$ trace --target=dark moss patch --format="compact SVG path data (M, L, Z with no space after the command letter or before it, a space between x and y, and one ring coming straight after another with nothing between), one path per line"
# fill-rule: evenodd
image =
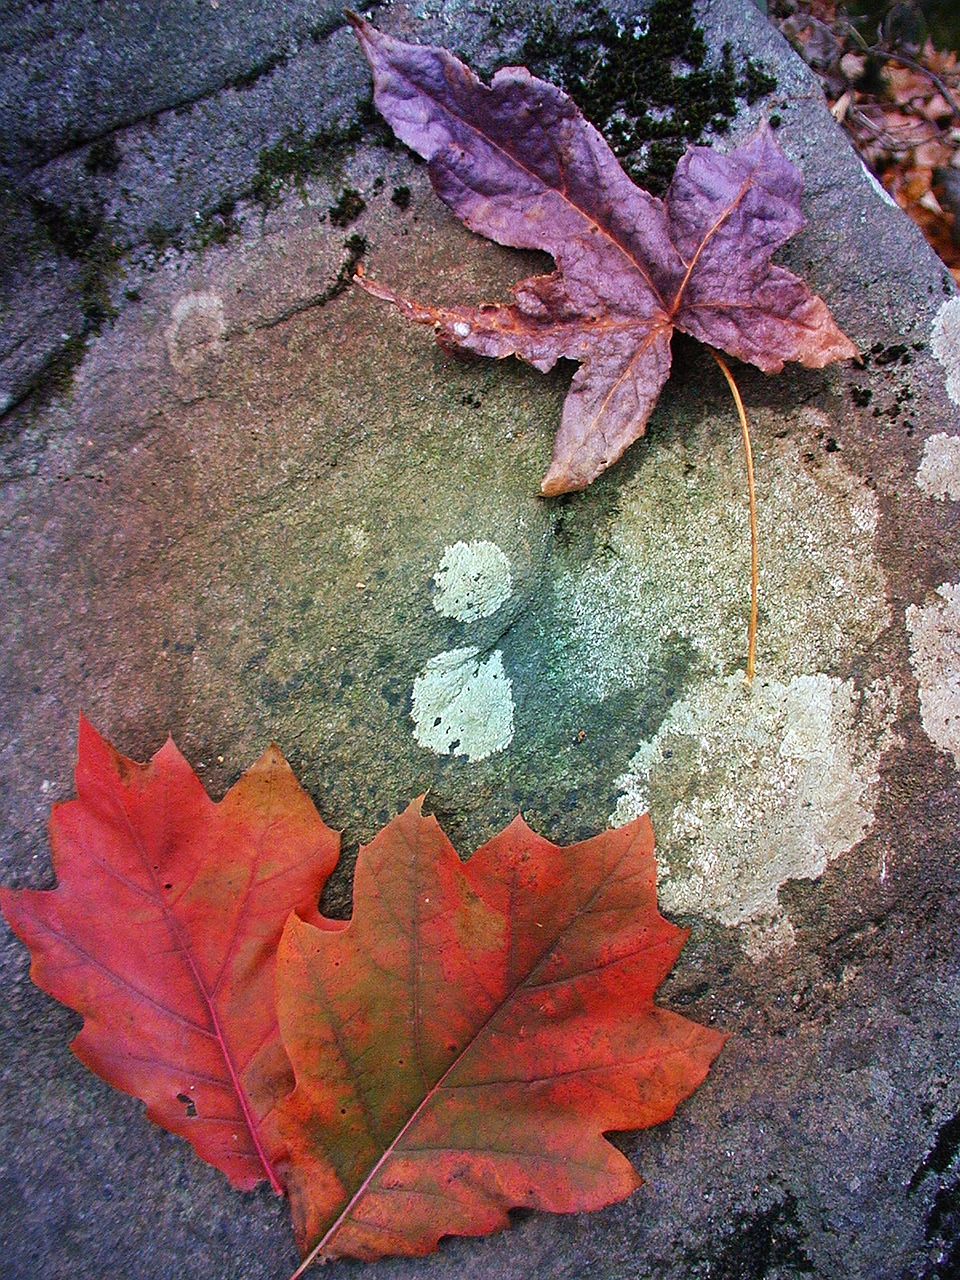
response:
M766 71L752 59L747 57L742 77L737 86L737 92L746 98L748 105L752 105L761 98L773 92L777 86L776 77Z
M92 326L88 326L82 332L68 338L57 347L35 373L28 387L10 404L6 406L2 415L3 424L0 428L0 457L4 471L12 466L12 474L17 474L22 464L17 458L18 440L22 427L12 412L28 405L31 414L55 397L64 395L69 391L75 371L83 360ZM45 434L38 439L41 446L46 442ZM28 431L25 438L29 440L32 433Z
M533 72L562 86L603 134L631 177L652 192L663 193L686 146L698 140L706 130L724 133L736 114L738 97L752 103L777 86L774 77L750 59L738 73L730 46L724 46L719 67L707 66L707 48L703 30L695 21L692 0L656 0L648 13L625 21L592 0L577 0L562 20L551 10L533 19L531 31L521 49L520 58Z
M260 151L257 170L251 183L251 195L269 209L279 204L285 187L291 182L300 184L317 172L326 140L322 135L305 135L297 131L289 130L279 141Z
M356 189L347 187L342 193L337 201L328 211L329 218L332 225L339 228L345 228L358 218L366 207L366 203Z
M764 1280L775 1269L790 1268L794 1274L811 1275L814 1271L812 1262L802 1244L804 1233L798 1219L796 1198L789 1191L781 1201L766 1208L738 1215L732 1235L712 1262L707 1273L708 1280Z
M32 233L27 237L27 252L52 253L77 264L76 287L82 318L76 332L67 335L35 371L4 411L5 415L24 406L28 408L28 422L33 412L54 397L68 392L74 371L82 361L89 337L117 314L110 295L110 286L117 273L121 251L100 209L60 205L43 197L31 196L28 202L33 221ZM2 444L10 443L5 436Z
M367 244L366 238L358 234L353 234L344 241L346 256L334 284L328 292L327 301L343 292L353 281L357 268L366 252Z
M912 357L903 344L898 344L891 347L876 357L875 362L878 367L883 367L889 364L897 363L903 366L910 364Z
M110 284L116 273L121 252L117 244L106 236L98 241L93 251L87 254L83 260L80 276L81 307L87 324L96 329L105 321L115 318L117 311L110 298Z
M42 368L34 391L43 399L55 394L62 394L69 390L74 372L82 361L86 350L87 334L80 334L67 339L52 355Z
M116 172L122 160L122 154L114 137L111 135L91 143L83 165L88 173L110 175Z
M102 217L83 209L69 209L48 200L35 196L30 198L30 206L35 219L43 229L55 251L77 260L86 253L102 230L103 222Z
M307 180L325 172L340 162L347 152L371 132L382 135L386 127L374 110L372 100L368 99L360 105L355 119L349 124L307 135L299 130L289 130L275 143L260 152L257 169L247 193L267 208L275 207L281 200L284 191L289 185L303 187Z
M111 237L102 214L85 209L70 209L34 196L30 202L34 217L56 252L80 263L79 289L81 306L86 326L98 327L104 320L113 318L116 312L109 299L109 284L120 256L120 248Z
M203 248L210 244L223 244L239 230L239 223L235 215L237 201L232 197L227 197L212 208L204 211L198 216L195 231L195 237L198 247Z

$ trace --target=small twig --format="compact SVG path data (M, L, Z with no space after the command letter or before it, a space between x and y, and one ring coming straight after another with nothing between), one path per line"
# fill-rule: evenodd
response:
M927 121L917 122L928 126L931 130L929 134L913 138L901 137L892 129L886 126L876 124L860 107L854 106L848 110L847 119L867 132L889 152L899 158L917 147L929 142L942 140L942 135L935 125Z
M890 51L877 50L877 56L883 56L890 60L895 61L912 69L926 77L936 88L947 102L956 118L960 121L960 105L950 89L938 75L913 59L901 54Z
M946 100L955 116L960 120L960 105L950 89L940 76L914 59L878 44L869 45L852 24L843 24L850 38L860 47L861 51L880 59L897 62L922 75L929 80Z
M727 382L733 396L740 422L745 452L749 502L751 541L751 611L748 632L748 650L746 668L746 680L751 683L754 675L755 667L758 613L759 559L754 471L751 441L745 410L737 385L729 368L720 355L711 348L712 353Z

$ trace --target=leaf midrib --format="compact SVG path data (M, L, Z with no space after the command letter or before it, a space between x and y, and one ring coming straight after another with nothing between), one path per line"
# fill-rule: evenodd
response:
M121 802L118 807L129 836L152 884L165 922L176 946L182 955L201 1000L208 1012L212 1026L211 1034L217 1043L227 1069L229 1080L240 1107L242 1117L257 1156L272 1187L277 1194L283 1194L283 1188L262 1144L257 1123L252 1112L219 1017L214 998L215 991L209 991L195 962L189 943L174 912L166 901L149 855L124 806ZM169 783L164 779L163 791L164 825L169 831L170 793ZM256 858L250 870L248 885L252 882L263 848L262 840L258 846ZM239 930L239 913L228 950L229 955ZM208 815L215 813L217 806L205 796ZM214 988L219 987L222 969Z

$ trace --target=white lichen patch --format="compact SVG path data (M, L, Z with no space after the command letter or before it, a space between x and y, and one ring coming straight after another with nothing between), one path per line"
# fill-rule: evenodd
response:
M442 652L429 660L413 684L412 707L415 739L423 746L441 755L465 756L471 762L481 760L508 746L513 736L513 702L511 682L504 669L501 651L497 650L482 659L476 646Z
M433 601L435 609L444 616L467 622L490 616L502 606L511 594L512 584L509 562L506 555L495 543L484 540L466 542L461 541L446 547L434 579L436 589Z
M655 737L642 744L617 785L623 792L611 820L616 826L649 809L660 847L659 901L667 911L705 915L729 925L747 925L744 939L748 952L756 958L791 941L793 928L778 903L778 889L789 879L820 877L828 863L857 844L872 826L881 754L892 741L890 726L896 703L896 691L879 684L858 692L852 681L821 674L793 676L787 680L757 678L749 688L740 675L706 680L671 708Z
M960 584L944 584L938 588L937 601L921 606L910 605L906 611L906 623L910 639L911 662L918 681L921 718L926 733L937 746L951 753L960 768Z
M925 442L923 454L917 476L917 484L924 493L934 498L960 500L960 437L949 435L945 433L936 433Z
M960 405L960 298L954 297L945 302L940 308L935 317L931 329L931 349L933 354L945 369L947 394L954 403Z
M367 531L363 526L353 523L349 523L344 525L341 531L341 543L345 552L348 556L355 557L360 555L368 549L370 540Z
M558 609L571 615L567 660L596 698L642 684L652 661L678 642L695 654L698 666L719 675L730 672L745 662L749 599L749 533L742 452L738 435L706 426L681 441L658 442L646 452L642 466L622 494L618 515L598 534L606 553L559 579ZM829 418L810 409L801 411L788 438L755 429L761 576L759 666L783 677L840 666L868 647L889 622L883 573L873 551L878 511L877 496L844 466L839 452L825 452L820 437L831 434Z
M180 298L173 308L170 323L163 333L170 362L176 373L186 375L196 372L208 358L221 355L223 348L223 339L226 329L224 305L219 295L211 291L190 293Z
M625 775L616 780L621 796L611 820L620 823L649 807L657 835L663 906L668 910L706 916L740 929L745 950L754 958L791 944L794 929L777 896L787 880L820 877L828 863L857 845L872 827L882 751L892 743L898 688L879 684L863 688L838 675L873 645L890 622L884 576L874 548L879 512L876 494L845 466L841 450L828 448L832 422L816 409L802 408L788 420L770 411L754 413L761 572L758 674L750 689L743 682L749 608L749 532L742 451L736 430L707 419L678 439L661 440L647 450L612 517L595 534L603 553L563 578L556 604L571 617L564 658L594 698L646 687L647 676L686 681L652 737L640 743Z

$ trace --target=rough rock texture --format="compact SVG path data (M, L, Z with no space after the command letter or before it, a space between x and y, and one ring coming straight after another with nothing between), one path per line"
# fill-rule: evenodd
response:
M346 913L356 844L423 790L464 853L519 810L548 837L567 842L650 806L660 839L663 901L694 933L661 999L733 1034L710 1079L667 1126L619 1139L647 1181L631 1200L594 1215L530 1216L491 1240L447 1242L434 1260L377 1263L368 1276L684 1278L805 1276L945 1280L960 1267L960 1001L957 970L959 753L957 303L952 282L905 218L882 200L831 119L808 73L752 6L709 0L698 10L714 61L726 42L776 75L776 89L739 107L733 137L777 114L781 144L805 171L808 225L783 257L821 292L865 355L862 367L737 374L753 425L760 497L763 590L757 680L743 688L749 554L738 422L710 355L682 341L648 437L585 493L554 503L536 497L570 370L543 377L513 362L456 363L375 301L344 287L358 256L393 286L436 301L496 297L537 260L471 237L434 198L423 170L368 118L366 69L334 6L318 3L101 5L65 0L8 9L2 20L2 447L2 880L50 885L44 825L51 801L68 797L79 708L126 753L145 759L171 731L216 795L275 739L331 824L344 828L346 857L323 905ZM0 942L0 1238L6 1276L284 1277L296 1261L283 1207L266 1191L243 1196L80 1066L66 1048L77 1019L30 986L25 952L5 927ZM444 42L488 70L516 52L534 9L499 9L495 28L477 5L444 0L380 9L376 21L406 37Z

